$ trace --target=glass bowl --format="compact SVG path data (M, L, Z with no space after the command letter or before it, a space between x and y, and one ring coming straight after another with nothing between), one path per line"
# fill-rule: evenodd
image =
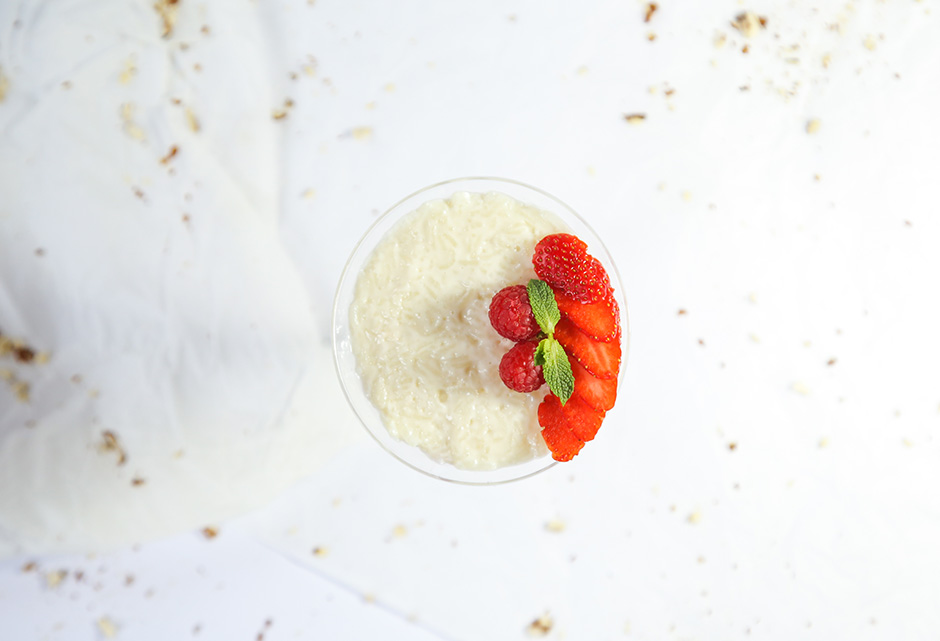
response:
M358 275L385 234L405 216L413 212L426 202L449 198L458 192L482 193L497 192L552 214L589 245L588 249L607 269L621 311L622 335L622 360L618 388L622 382L629 346L629 328L626 305L618 272L612 258L598 235L573 209L557 198L544 191L513 180L493 177L465 177L433 184L409 195L388 209L365 233L353 250L340 277L333 308L332 337L335 366L346 398L369 434L389 453L407 466L437 479L470 485L490 485L523 479L544 471L556 464L549 454L522 463L490 470L466 470L432 459L420 449L395 438L387 431L380 413L367 397L359 376L350 334L350 308L353 302Z

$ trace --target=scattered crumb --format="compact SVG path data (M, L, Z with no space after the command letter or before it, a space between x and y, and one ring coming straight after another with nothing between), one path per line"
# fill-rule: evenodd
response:
M315 198L316 194L316 190L312 189L313 188L308 188L302 193L302 197L307 200L311 200Z
M396 87L395 83L388 82L384 87L384 91L388 93L393 93L395 92L397 87Z
M131 485L135 487L143 486L146 482L146 480L140 477L136 477L131 480Z
M50 572L45 575L46 584L48 588L53 589L57 588L67 576L68 572L65 570L58 570Z
M104 637L109 639L115 637L117 633L117 627L111 619L105 616L98 619L97 624L98 629Z
M647 37L648 41L655 41L657 37L655 33L655 32L650 31L652 32L648 32Z
M36 563L34 562L28 562L21 568L21 572L26 573L28 573L34 571L37 567Z
M755 37L761 29L766 28L767 18L761 17L750 11L739 13L730 24L734 28L747 38Z
M4 73L2 67L0 67L0 102L4 101L7 95L9 89L10 83L9 79Z
M696 524L700 523L702 519L702 515L700 511L697 510L688 515L687 519L688 523L692 524Z
M818 442L818 446L820 449L828 447L828 446L830 442L828 437L822 437Z
M677 313L678 316L683 316L688 314L687 310L683 308L680 308Z
M145 141L146 137L144 130L134 122L133 118L135 109L134 103L123 103L120 109L120 116L122 120L124 132L134 140Z
M322 558L328 555L328 548L321 546L315 546L312 551L313 556L320 558Z
M705 342L704 339L700 338L696 341L699 345L704 347L705 346Z
M208 526L202 529L202 533L205 538L211 540L217 537L219 533L218 528L212 526Z
M801 395L805 396L810 394L810 391L807 385L800 381L796 381L791 386L791 390Z
M395 538L402 538L407 535L407 528L403 525L399 524L394 527L392 531L392 536Z
M354 127L351 132L354 139L358 141L366 141L372 139L373 135L373 131L372 127L366 126Z
M624 119L630 124L634 125L638 124L642 122L646 119L646 115L641 113L634 113L630 114L625 114Z
M191 108L187 107L184 112L187 123L189 127L192 132L196 132L200 131L201 127L200 123Z
M133 79L136 76L137 70L135 59L132 55L128 60L125 61L123 70L121 72L118 79L121 85L128 85Z
M102 434L102 442L98 447L98 451L101 453L105 453L116 452L118 456L118 461L117 463L119 466L125 464L127 460L127 456L125 451L120 443L116 434L111 431L104 431Z
M161 164L166 165L178 154L179 149L177 145L172 145L167 153L160 161Z
M877 41L875 37L869 34L864 38L863 43L864 47L870 51L874 51L877 46Z
M807 121L805 128L807 134L813 134L817 133L821 126L821 122L818 118L814 118Z
M554 519L545 523L545 530L552 533L559 533L563 532L566 528L566 523L560 519Z
M200 32L204 35L208 36L211 32L209 25L204 25L200 28Z
M161 37L165 38L170 38L177 20L178 8L178 0L157 0L153 6L161 20L162 24L162 28Z
M703 564L707 561L706 560L704 556L698 556L697 559L697 563L702 564Z
M831 63L831 56L829 53L825 54L824 54L821 60L821 65L822 63L823 68L829 68L829 67Z
M644 22L649 23L655 13L659 8L657 4L652 2L646 4L645 11Z
M12 382L11 388L17 400L23 403L28 403L30 398L29 396L30 386L28 382L16 380Z
M535 619L527 626L526 631L527 635L531 637L543 637L548 635L551 631L555 623L547 611L546 613Z
M737 443L735 442L730 442L728 445L728 449L731 451L735 451L737 448Z
M837 359L835 358L830 358L827 362L827 366L832 366L836 364L837 363Z
M723 33L718 33L713 40L713 45L714 43L715 48L720 49L726 45L727 41L727 36Z

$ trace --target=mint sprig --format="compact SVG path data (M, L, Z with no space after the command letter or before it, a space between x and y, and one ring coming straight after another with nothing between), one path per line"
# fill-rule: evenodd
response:
M527 285L527 292L536 322L547 336L541 340L534 355L534 362L543 368L543 375L550 389L559 399L563 406L574 392L574 380L570 363L562 345L553 336L554 329L561 317L552 289L546 282L532 278Z

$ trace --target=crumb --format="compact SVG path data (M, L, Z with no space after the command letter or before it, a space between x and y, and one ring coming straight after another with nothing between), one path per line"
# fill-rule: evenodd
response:
M185 111L185 117L188 125L190 129L193 133L200 131L201 127L200 123L191 108L187 107Z
M828 447L829 443L830 442L828 437L822 437L818 442L818 447L821 449Z
M5 99L9 90L10 82L8 77L4 73L2 67L0 67L0 102L3 102Z
M28 562L21 568L21 572L26 573L28 573L34 571L37 567L37 566L35 562Z
M124 68L120 74L118 79L120 84L126 85L130 83L136 75L137 69L134 58L132 55L124 64Z
M752 12L748 11L738 14L730 24L734 28L747 38L755 37L761 29L766 28L767 21L766 18L758 16Z
M11 387L14 394L18 401L25 403L29 403L30 384L24 381L14 381Z
M910 448L914 446L914 443L908 438L903 438L902 440L902 444L907 447Z
M818 118L814 118L807 121L805 127L806 133L810 134L814 134L818 132L821 126L821 122Z
M714 43L715 48L720 49L724 47L727 42L727 36L722 33L718 33L713 40L713 45Z
M688 311L683 308L680 308L677 313L678 316L682 316L687 315Z
M367 603L371 604L376 602L376 597L373 593L367 593L362 596L364 602Z
M757 304L757 297L756 293L752 292L748 294L748 301L753 304Z
M136 477L131 480L131 485L135 487L138 487L143 485L147 482L144 478Z
M824 54L821 60L821 65L822 63L823 68L829 68L831 61L831 55L827 53L828 54Z
M115 637L117 633L117 627L109 617L105 616L98 619L97 624L98 629L104 637L110 639Z
M546 522L544 527L546 531L554 533L559 533L563 532L566 528L566 523L559 519L553 519L553 520Z
M749 52L749 46L748 44L744 44L741 50L743 54L748 54Z
M133 139L139 141L144 141L146 137L144 130L134 122L133 118L135 109L134 103L123 103L120 108L120 115L122 120L124 132Z
M26 346L21 345L13 348L13 356L15 360L21 363L31 363L34 359L36 355L34 350Z
M322 558L328 555L328 548L322 546L318 546L313 548L312 553L314 557Z
M688 515L687 522L694 525L700 523L702 519L702 515L700 511L696 510Z
M830 358L827 362L827 366L832 366L836 364L837 360L836 358Z
M646 119L646 115L641 113L633 113L631 114L625 114L624 119L630 124L636 125L642 122Z
M526 631L527 635L531 637L543 637L548 635L551 631L554 625L554 622L548 612L535 619L527 626Z
M373 136L373 131L372 127L363 126L353 128L351 132L354 139L358 141L365 141L370 140Z
M644 22L648 23L659 8L657 4L652 2L646 4L645 11Z
M153 6L161 20L162 24L162 28L161 37L165 39L170 38L177 20L178 6L178 0L157 0Z
M702 564L703 564L707 561L706 560L704 556L698 556L697 559L697 563Z
M388 82L384 87L384 91L388 93L394 93L396 90L396 86L394 83Z
M806 384L800 381L796 381L791 386L791 390L801 395L806 396L810 394L810 390Z
M691 201L692 197L691 191L685 190L681 193L682 200L687 201L685 202Z
M127 460L127 456L116 434L111 431L103 431L102 436L103 442L98 446L98 451L102 453L116 452L118 455L118 466L125 464Z
M704 339L700 338L696 341L699 345L704 347L705 346L705 342Z
M219 532L218 528L210 526L206 526L201 532L206 539L212 540L218 536Z
M394 527L392 531L392 536L396 538L402 538L407 535L407 528L403 525L399 524Z
M302 197L307 200L312 200L316 195L316 190L312 189L313 188L308 188L302 193Z
M160 163L164 165L168 164L178 153L179 149L177 145L172 145L169 150L167 154L162 158L161 157Z
M869 34L865 38L863 42L864 47L870 51L874 51L877 46L877 41L874 36Z
M53 589L57 588L67 576L67 570L58 570L56 571L50 572L45 575L46 584L48 588Z
M200 32L204 35L210 35L210 28L208 25L204 25L200 28Z
M648 32L647 37L648 41L655 41L657 37L655 33L656 32Z
M275 120L281 120L286 118L288 114L286 110L281 109L277 109L272 112L272 118Z
M761 341L759 336L754 333L750 333L749 336L750 340L758 345Z
M728 449L731 451L735 451L737 448L737 443L735 442L730 442L728 445Z

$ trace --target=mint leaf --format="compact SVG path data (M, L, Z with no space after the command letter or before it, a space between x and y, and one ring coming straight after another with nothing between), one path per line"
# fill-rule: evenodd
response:
M560 319L560 313L551 288L546 282L536 279L531 279L526 287L533 314L540 327L547 335L552 336L555 326Z
M556 394L563 406L569 400L574 390L574 379L569 360L561 344L553 338L544 338L539 344L534 355L534 361L536 365L541 365L543 369L543 375L552 393Z

